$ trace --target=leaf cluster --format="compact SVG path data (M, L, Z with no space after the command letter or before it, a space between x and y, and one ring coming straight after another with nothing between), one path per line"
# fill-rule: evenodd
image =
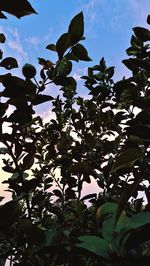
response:
M126 67L130 69L132 75L116 82L113 80L114 66L108 67L103 57L97 65L88 68L87 75L81 77L88 92L88 97L84 99L77 92L77 81L71 76L73 61L91 61L86 49L81 43L84 39L84 17L82 11L71 20L67 32L61 35L56 44L50 44L46 47L57 55L56 63L39 57L40 71L40 81L37 80L35 67L26 63L22 70L24 77L20 78L11 74L11 69L19 67L16 59L11 57L4 58L1 51L0 67L5 68L8 72L0 77L1 89L0 116L0 137L1 145L0 152L3 162L3 170L10 175L4 182L12 196L12 200L0 206L0 261L3 266L7 258L11 265L29 266L66 265L70 266L83 265L102 265L106 266L129 265L138 261L139 265L148 265L150 253L150 241L149 237L150 221L150 193L149 177L150 165L149 161L150 155L150 111L149 106L150 89L149 85L150 73L149 69L150 59L149 43L150 33L148 29L138 27L134 28L130 46L127 50L128 59L122 60ZM0 0L0 10L21 17L35 12L28 1L23 0L21 6L17 6L18 0L11 0L12 6L5 0L5 4ZM36 115L35 106L41 104L50 101L55 118L50 118L49 122L44 124L42 118ZM92 184L93 178L100 190L92 194L83 195L84 184ZM44 92L49 83L59 87L60 93L54 97ZM5 43L6 39L3 33L0 33L0 43ZM7 112L10 107L15 110L11 113ZM10 131L5 130L5 125L9 125ZM144 197L139 197L139 192L143 193ZM150 22L149 15L146 22Z

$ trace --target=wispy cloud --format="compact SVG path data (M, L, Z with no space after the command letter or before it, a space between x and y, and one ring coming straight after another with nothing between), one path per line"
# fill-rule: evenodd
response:
M38 50L38 46L41 41L39 38L40 37L35 36L31 36L25 39L25 43L28 45L28 49L30 49L35 48L33 49Z
M9 37L7 39L7 43L6 41L7 46L11 51L14 54L21 59L25 59L27 58L27 54L24 47L23 46L22 39L21 41L20 35L17 29L15 29L9 28L9 30L7 34Z

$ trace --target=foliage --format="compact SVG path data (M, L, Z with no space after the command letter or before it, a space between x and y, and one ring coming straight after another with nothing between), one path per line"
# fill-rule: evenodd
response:
M12 200L0 206L0 261L3 266L6 259L10 259L10 265L22 266L39 265L65 265L69 266L82 265L128 265L138 261L138 265L148 265L150 253L150 241L149 237L150 221L149 171L150 143L150 90L149 86L150 72L150 52L149 48L150 34L148 29L137 27L133 29L134 33L131 38L131 46L127 50L129 58L122 61L131 71L131 76L115 82L113 78L114 66L108 67L103 57L98 64L89 68L87 75L82 77L85 86L90 94L85 100L76 93L77 82L71 75L73 62L87 61L91 60L86 49L82 43L84 39L84 19L82 11L72 19L67 32L61 35L56 44L49 44L46 48L56 53L58 58L56 64L39 57L41 81L37 81L35 67L26 63L22 70L24 78L13 76L10 70L19 66L15 58L3 58L2 51L0 66L9 71L0 76L1 87L0 122L1 146L0 150L3 160L3 170L10 174L9 178L2 183L8 184L8 189L12 194ZM32 13L36 13L28 1L12 0L9 6L6 1L0 1L0 10L5 11L19 17ZM35 114L34 107L47 101L51 101L55 118L44 124L41 118ZM84 183L90 183L93 177L99 186L99 192L83 196L82 192ZM58 95L54 98L43 93L49 83L59 86L62 96ZM0 42L5 44L5 35L0 33ZM146 198L146 205L139 196L140 191ZM5 125L9 125L12 133L5 132ZM12 105L15 109L10 115L7 111ZM146 22L150 23L149 15ZM1 13L1 19L5 15Z

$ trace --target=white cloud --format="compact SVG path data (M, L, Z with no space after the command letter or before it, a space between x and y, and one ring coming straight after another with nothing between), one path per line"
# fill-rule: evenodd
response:
M28 49L33 49L33 47L36 51L38 49L38 45L39 45L41 41L40 40L37 36L31 36L27 38L26 37L25 41L28 46Z
M8 34L9 38L8 36L7 41L6 43L9 49L11 49L14 54L17 55L17 59L19 55L19 59L20 58L26 59L27 57L27 53L26 53L24 48L23 46L23 42L21 40L18 30L16 29L9 28Z
M41 114L42 119L43 117L43 122L46 123L50 122L51 119L55 119L56 118L55 113L50 110L48 111L46 111Z

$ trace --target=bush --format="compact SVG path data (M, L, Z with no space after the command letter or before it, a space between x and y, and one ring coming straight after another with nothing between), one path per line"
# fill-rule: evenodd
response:
M46 48L53 51L59 56L56 64L39 57L41 81L36 81L36 69L32 65L31 74L25 76L25 80L10 73L0 76L0 80L3 87L1 94L3 100L0 104L1 138L2 147L0 153L3 157L3 170L10 174L9 178L3 182L7 184L9 190L12 194L12 200L0 206L0 252L1 264L4 265L6 259L10 259L10 265L44 265L71 265L129 265L135 263L148 265L150 253L150 241L149 237L150 221L149 173L150 117L149 101L150 90L149 86L150 72L150 54L149 50L150 30L135 26L131 40L131 46L126 50L129 58L123 61L127 68L131 70L131 77L113 82L114 66L108 67L103 57L98 64L89 68L86 76L81 77L91 97L84 99L76 93L77 82L71 75L73 61L91 61L88 52L81 42L84 38L84 19L82 11L72 19L67 32L61 35L56 44L49 44ZM44 124L41 118L35 114L34 107L47 101L52 101L52 110L56 118ZM19 17L35 12L27 0L23 2L19 9L3 4L0 9ZM99 187L99 192L82 196L82 191L84 183L90 183L93 177ZM54 97L43 93L49 83L60 87L63 96ZM16 58L1 58L0 66L10 70L18 66ZM11 134L3 130L3 125L7 122L12 129ZM14 106L16 110L9 116L6 112L9 106ZM138 196L141 191L146 199L146 203ZM1 33L0 41L5 43L5 36ZM150 25L150 16L147 21ZM12 4L17 1L11 0ZM138 108L138 113L134 111Z

